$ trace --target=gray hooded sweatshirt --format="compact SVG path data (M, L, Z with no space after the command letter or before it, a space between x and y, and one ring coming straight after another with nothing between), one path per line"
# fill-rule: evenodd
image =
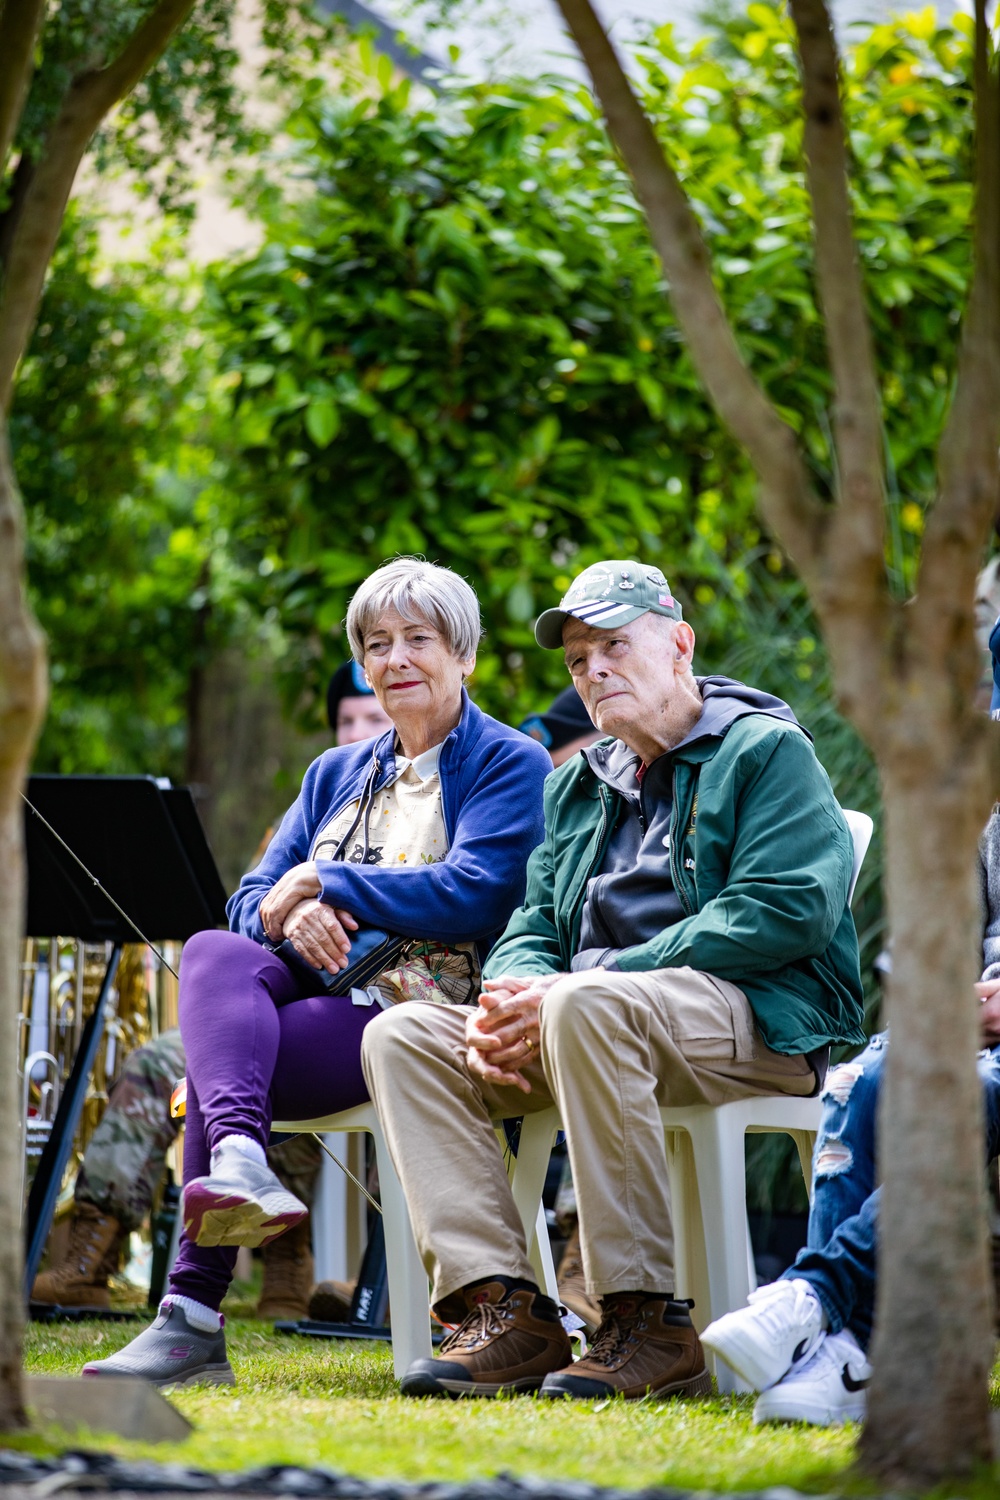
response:
M653 761L639 779L640 757L619 740L600 742L582 751L595 775L618 795L618 812L601 871L589 880L580 933L580 947L571 964L573 972L601 966L615 970L615 951L647 942L685 915L673 884L668 858L672 808L672 764L674 752L710 735L722 738L738 719L757 712L798 725L792 709L782 700L724 676L696 678L705 705L698 722L679 744Z

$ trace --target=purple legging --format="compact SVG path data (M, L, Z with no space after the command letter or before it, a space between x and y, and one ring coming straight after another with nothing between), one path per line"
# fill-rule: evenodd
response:
M212 930L198 933L184 946L180 976L180 1025L186 1056L187 1091L184 1176L185 1182L209 1172L211 1150L226 1134L246 1134L267 1148L272 1119L312 1119L354 1106L369 1099L359 1059L363 1027L379 1012L378 1006L355 1007L348 997L304 994L302 984L281 959L237 933ZM182 1231L179 1251L170 1279L171 1290L217 1310L232 1278L237 1249L197 1246Z

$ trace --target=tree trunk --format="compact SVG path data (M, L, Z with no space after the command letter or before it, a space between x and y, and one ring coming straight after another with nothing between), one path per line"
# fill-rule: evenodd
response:
M23 513L10 462L6 429L0 418L0 641L4 642L0 657L0 1431L25 1425L20 1373L23 1314L22 1274L20 1085L17 1074L20 971L24 918L23 805L20 794L46 701L45 653L42 636L26 599L23 562Z
M884 565L879 394L851 220L848 145L828 0L791 0L803 80L804 138L816 240L816 268L836 395L833 422L838 475L836 505L821 504L809 481L801 450L743 361L710 276L709 255L690 206L589 0L556 0L594 81L612 135L632 175L693 362L719 414L758 470L760 509L810 589L830 652L839 704L874 750L882 774L887 818L887 907L895 960L887 1010L894 1028L879 1141L885 1191L881 1219L875 1374L861 1456L867 1470L894 1483L920 1485L965 1472L991 1455L987 1384L991 1347L982 1174L982 1105L973 1061L978 1044L978 1006L973 996L983 931L975 886L976 840L1000 784L994 728L971 710L976 668L971 589L998 500L997 444L1000 439L1000 95L984 0L976 0L976 269L964 326L956 392L939 452L939 497L928 513L915 597L903 605L890 598Z
M880 1234L876 1328L868 1418L859 1450L865 1471L891 1484L934 1483L992 1459L987 1391L993 1348L983 1168L983 1108L974 1059L979 1043L979 1004L972 987L981 970L982 924L975 841L988 815L992 795L985 742L973 747L953 724L934 725L935 756L915 765L910 754L882 754L888 920L893 939L893 967L885 1010L892 1037L879 1122L879 1158L885 1169Z
M33 72L33 54L44 10L44 0L4 0L0 7L0 53L5 61L0 76L0 174L4 171Z
M3 279L0 289L0 411L9 412L17 366L30 340L50 260L55 248L80 161L98 127L114 106L127 96L161 54L191 11L196 0L160 0L142 19L117 56L106 65L71 79L31 170L26 175L23 194L8 205L5 232ZM17 0L20 8L30 10L30 0Z

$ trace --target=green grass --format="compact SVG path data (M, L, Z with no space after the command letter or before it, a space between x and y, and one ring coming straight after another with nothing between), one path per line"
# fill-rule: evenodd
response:
M116 1438L46 1429L5 1441L11 1446L44 1454L76 1446L218 1470L241 1470L268 1464L318 1465L359 1476L411 1480L484 1478L502 1472L635 1488L658 1485L705 1490L759 1490L776 1484L820 1493L866 1493L850 1476L856 1430L825 1431L803 1427L752 1427L753 1397L723 1397L693 1402L623 1402L543 1403L527 1398L474 1402L404 1400L396 1394L389 1350L381 1344L318 1341L273 1335L269 1326L240 1316L226 1324L230 1353L239 1381L234 1389L195 1388L175 1390L169 1398L196 1426L184 1444L141 1445ZM75 1374L87 1358L106 1356L130 1340L141 1324L92 1323L31 1325L26 1341L26 1368L31 1372ZM948 1494L992 1499L998 1491L995 1477L948 1489Z
M658 1484L705 1489L753 1489L779 1484L830 1492L853 1458L853 1433L751 1426L752 1397L666 1403L593 1402L544 1404L530 1399L466 1402L404 1400L397 1395L389 1351L384 1345L310 1340L275 1336L266 1325L241 1318L227 1323L230 1353L239 1381L234 1389L180 1389L170 1399L197 1427L183 1444L149 1446L81 1434L76 1441L125 1456L177 1461L211 1469L237 1470L275 1463L322 1466L367 1477L461 1479L507 1473L575 1479L634 1488ZM77 1373L85 1359L109 1354L133 1337L139 1325L96 1323L32 1325L27 1338L26 1369L42 1373ZM65 1435L50 1431L19 1439L16 1444L43 1452L68 1445Z

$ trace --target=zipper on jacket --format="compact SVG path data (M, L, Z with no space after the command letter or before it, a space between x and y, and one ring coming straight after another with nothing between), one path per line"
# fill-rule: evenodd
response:
M693 915L695 910L689 901L683 882L679 854L684 845L683 836L678 827L678 790L677 767L675 762L672 772L672 802L670 832L669 861L674 888L687 916ZM693 861L686 862L693 868Z
M578 941L579 933L578 921L586 895L587 888L590 880L599 868L607 848L610 820L609 816L612 794L602 781L599 788L602 810L602 818L597 855L582 883L571 917L569 928L570 935L574 944Z

